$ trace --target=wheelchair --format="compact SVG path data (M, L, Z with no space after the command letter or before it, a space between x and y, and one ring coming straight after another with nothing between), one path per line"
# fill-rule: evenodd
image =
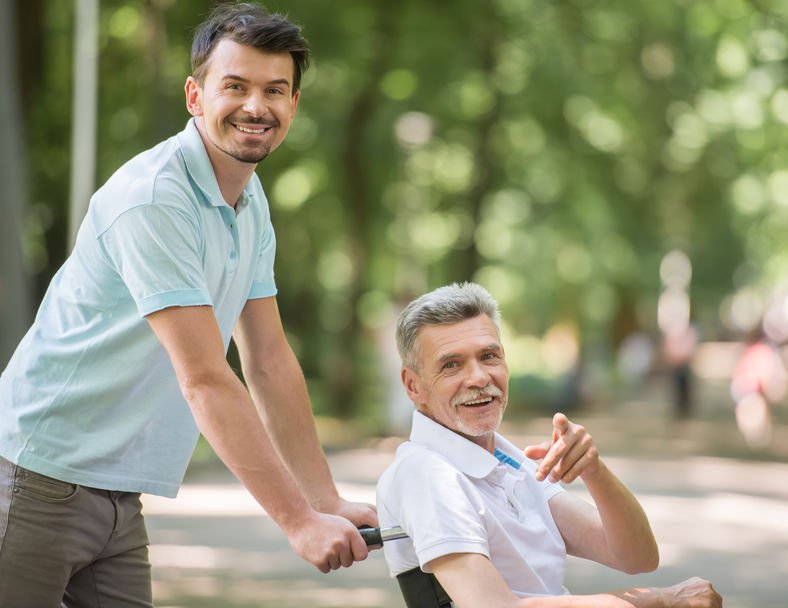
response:
M396 577L399 587L407 608L452 608L454 604L435 576L430 573L424 572L417 567L400 574ZM400 527L382 528L364 528L359 530L368 546L379 546L385 542L407 537Z

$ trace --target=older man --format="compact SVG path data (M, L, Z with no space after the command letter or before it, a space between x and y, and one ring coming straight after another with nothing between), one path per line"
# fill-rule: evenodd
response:
M484 288L469 283L445 286L416 299L402 313L397 324L397 342L402 361L401 380L416 409L410 441L402 445L378 484L378 508L381 525L402 525L410 540L386 544L385 553L393 576L418 568L433 573L458 607L597 606L612 607L719 607L722 600L708 582L695 578L668 588L634 589L592 596L572 596L563 585L566 554L584 557L631 574L653 570L658 566L658 550L646 516L636 499L606 466L587 430L556 413L551 441L521 451L497 433L507 402L508 370L499 334L499 314L496 302ZM593 500L593 505L566 492L557 482L569 483L582 478Z

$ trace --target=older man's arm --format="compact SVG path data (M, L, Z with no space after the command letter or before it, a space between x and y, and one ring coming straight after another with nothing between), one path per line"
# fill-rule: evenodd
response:
M658 548L645 513L636 498L602 461L591 436L581 425L572 423L561 413L554 415L552 440L541 446L529 446L525 451L526 457L543 459L537 470L537 477L570 483L579 478L583 480L593 500L594 506L571 494L560 494L552 498L549 503L552 515L565 541L569 554L593 560L631 574L652 571L658 566L659 558Z
M472 553L457 553L434 559L429 564L436 577L458 608L541 608L721 608L722 602L720 597L708 582L698 578L689 579L670 587L660 588L634 588L615 592L591 595L568 595L519 598L508 587L501 575L485 555Z

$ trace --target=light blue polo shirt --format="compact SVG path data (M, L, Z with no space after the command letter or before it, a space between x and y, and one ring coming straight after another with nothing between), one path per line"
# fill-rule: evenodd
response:
M190 410L181 393L167 355L143 317L155 311L173 306L212 305L227 350L233 329L247 300L276 295L274 276L275 237L266 198L256 174L251 179L235 209L225 204L193 118L182 132L127 162L94 194L71 255L54 277L35 319L0 378L0 455L16 464L51 477L96 488L175 496L199 435Z

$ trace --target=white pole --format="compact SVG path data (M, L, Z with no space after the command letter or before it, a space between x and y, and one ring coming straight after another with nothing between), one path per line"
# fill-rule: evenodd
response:
M76 7L74 69L73 81L74 85L72 120L71 184L70 192L69 237L69 249L73 247L78 229L87 210L89 200L93 193L95 185L97 114L98 56L98 34L99 0L77 0Z

